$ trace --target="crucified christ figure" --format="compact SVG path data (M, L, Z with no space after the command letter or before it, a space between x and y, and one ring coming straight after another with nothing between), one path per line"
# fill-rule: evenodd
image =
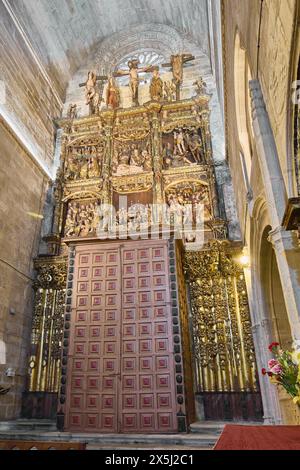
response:
M123 76L125 75L129 75L129 85L131 92L132 98L132 102L134 106L139 106L138 97L139 77L138 73L141 72L151 72L152 70L152 66L147 66L142 68L138 68L138 63L139 63L137 59L133 59L128 62L129 71L121 70L119 70L112 75L115 77Z
M171 55L170 62L171 63L163 64L162 63L162 67L170 67L172 71L173 77L173 82L176 86L176 100L180 100L180 88L183 81L183 68L186 63L195 59L195 57L191 54L177 54L175 55Z

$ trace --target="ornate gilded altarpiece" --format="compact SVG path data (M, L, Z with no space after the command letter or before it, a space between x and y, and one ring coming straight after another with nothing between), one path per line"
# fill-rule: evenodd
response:
M220 218L209 126L209 97L203 94L189 100L163 103L151 102L129 109L103 110L97 115L81 118L59 120L58 125L62 129L61 162L54 188L53 228L46 238L49 253L36 259L37 278L35 285L36 295L29 368L29 385L24 407L26 416L30 415L30 396L58 396L58 426L62 429L109 432L137 432L186 431L195 418L195 395L203 396L207 393L257 394L256 370L247 297L243 272L233 260L233 253L221 244L227 237L227 222ZM122 357L114 349L123 345L110 343L116 362L110 361L101 349L106 340L85 342L84 335L88 328L92 336L92 323L85 324L87 312L95 315L95 335L107 329L112 318L122 318L123 323L116 323L114 328L121 332L128 314L132 321L127 331L130 336L127 366L137 368L131 382L130 373L123 375ZM108 270L116 263L117 271L112 275L111 288L119 290L121 297L115 296L117 304L102 310L100 294L96 304L92 304L95 289L108 289L109 274L98 279L95 273L102 268L99 259L106 260L102 267ZM116 367L115 377L122 392L92 392L83 396L83 390L89 380L93 387L100 387L105 374L98 360L101 355L106 358L106 367ZM196 208L200 202L204 206L201 232L204 244L198 246L194 234L182 232L180 241L175 240L175 221L182 220L189 209L191 228L198 230ZM171 228L166 236L161 212L153 223L151 204L167 207ZM36 412L35 417L53 417L54 398L51 406L42 405ZM124 284L124 269L130 261L139 274ZM85 365L79 358L87 346L100 356L93 360L87 353ZM136 319L137 311L141 312L143 301L149 314L149 322ZM130 300L133 289L141 295L130 313ZM86 305L80 303L80 289L92 296ZM151 233L156 235L156 244L150 253L147 241ZM155 349L147 349L147 335L156 338ZM111 404L119 410L118 416L109 411ZM128 236L128 229L136 234L134 243ZM251 418L257 413L248 407L246 411ZM85 263L93 263L87 266L87 281L84 280ZM101 316L104 310L108 316L107 325ZM205 405L209 413L214 397L210 396L211 403ZM149 374L137 367L153 368ZM128 259L120 257L124 255L128 243ZM134 394L129 393L131 384L136 389ZM109 205L113 205L113 218L108 209ZM233 419L236 413L232 409L228 412ZM97 378L92 367L99 367ZM168 368L169 375L164 375L164 367ZM184 207L184 212L178 212L178 206ZM124 308L124 295L129 303ZM143 385L137 381L143 376ZM146 339L143 347L143 330ZM139 348L145 347L145 355ZM79 351L74 352L75 343Z

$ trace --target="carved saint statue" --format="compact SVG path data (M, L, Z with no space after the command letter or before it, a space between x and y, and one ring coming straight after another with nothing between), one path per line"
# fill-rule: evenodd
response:
M197 95L200 96L207 93L207 86L202 77L200 77L200 79L195 81L193 84L196 88Z
M160 101L163 97L163 82L159 75L159 68L160 67L156 66L152 68L153 72L153 74L150 86L150 95L152 100L156 101Z
M69 119L73 119L77 118L77 105L75 104L70 104L69 108L68 109L67 115Z
M170 81L165 81L164 84L164 99L169 102L171 102L176 99L176 85L174 81L174 80Z
M99 112L100 99L100 95L99 94L96 90L96 83L98 79L98 78L95 72L89 71L87 80L85 84L85 90L86 104L89 105L91 115L96 114ZM78 85L82 87L83 84Z
M139 77L138 73L141 72L148 72L152 70L152 66L147 66L142 68L138 68L138 63L139 63L137 59L133 59L135 60L130 60L128 63L129 71L121 70L118 71L113 74L115 78L116 77L127 75L129 75L130 79L129 80L129 85L132 97L132 102L134 106L139 106L138 97Z
M94 97L96 93L95 87L97 78L96 77L96 73L89 71L88 73L88 77L86 82L85 89L86 104L90 104Z
M114 109L119 107L120 99L120 94L119 89L114 78L110 77L108 81L108 84L106 94L106 104L108 108L110 108Z

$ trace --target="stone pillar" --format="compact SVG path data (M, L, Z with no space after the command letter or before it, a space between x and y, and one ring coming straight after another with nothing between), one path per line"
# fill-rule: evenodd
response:
M287 195L276 146L269 118L264 101L259 81L253 80L249 82L252 105L252 116L255 139L259 163L264 185L271 223L273 229L270 234L270 240L273 244L275 251L285 302L295 346L300 347L300 296L299 279L300 255L297 243L292 233L285 231L281 226L287 200Z
M270 321L261 314L264 310L262 303L262 296L260 292L261 286L259 280L259 266L255 265L255 260L251 264L251 270L247 268L244 271L247 288L251 319L253 340L255 346L256 360L260 387L264 413L263 419L265 424L270 424L275 425L282 424L281 412L277 390L267 377L262 376L261 369L265 368L270 358L270 354L266 346L274 340L270 336L271 326Z

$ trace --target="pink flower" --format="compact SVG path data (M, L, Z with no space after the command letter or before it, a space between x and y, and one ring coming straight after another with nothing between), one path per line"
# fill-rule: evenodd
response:
M270 361L269 359L268 365L269 369L270 369L279 364L279 362L275 359L271 359Z
M278 361L274 359L272 359L268 362L268 366L271 372L276 375L280 374L282 372L282 368Z
M273 374L277 375L281 374L282 370L281 366L280 365L279 363L278 365L277 365L270 369L272 373L275 373Z

